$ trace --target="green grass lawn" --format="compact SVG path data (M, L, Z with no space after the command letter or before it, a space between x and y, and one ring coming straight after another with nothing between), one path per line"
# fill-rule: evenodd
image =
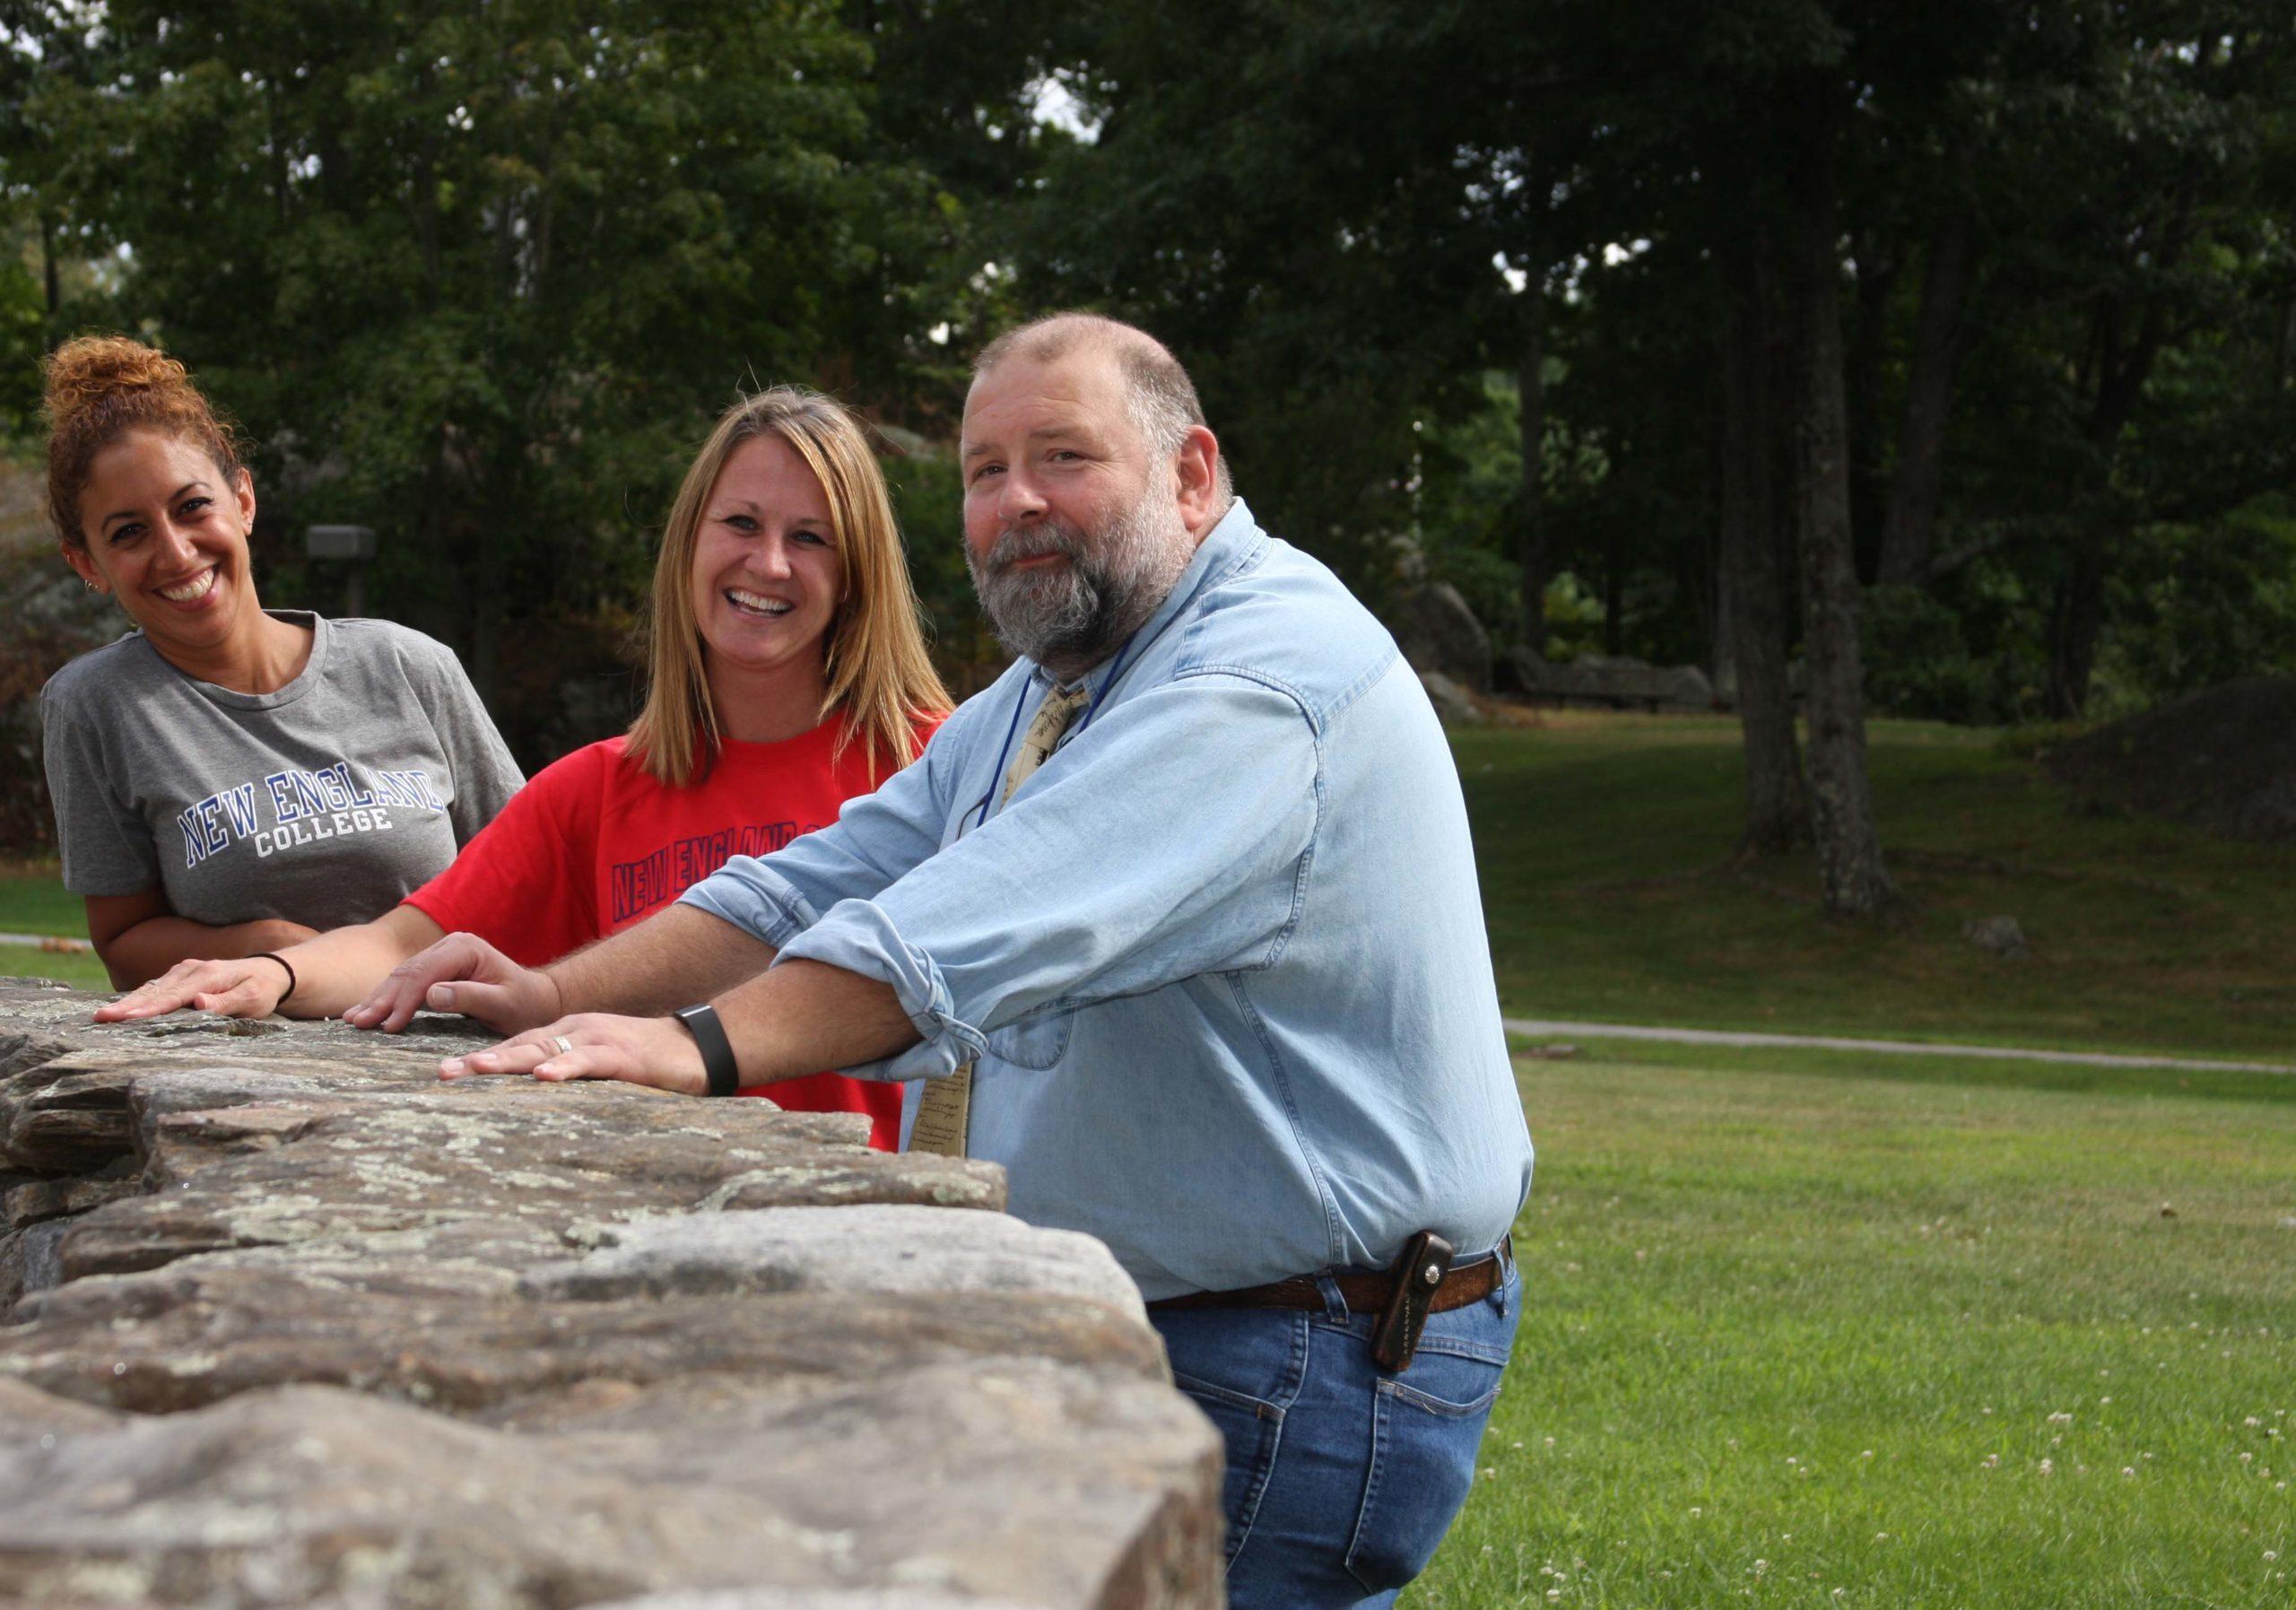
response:
M1892 927L1843 926L1822 918L1813 857L1747 869L1730 861L1743 816L1737 725L1726 718L1663 718L1549 712L1539 727L1465 731L1455 742L1471 812L1502 1001L1517 1015L1718 1028L1882 1035L2100 1049L2148 1049L2296 1062L2296 848L2232 844L2164 822L2085 814L2031 761L2005 755L1994 734L1900 721L1872 724L1872 768L1882 833L1893 872L1912 902L1909 920ZM2004 962L1961 936L1966 920L2000 912L2016 916L2033 946L2031 958Z
M1519 1064L1541 1165L1516 1237L1527 1296L1515 1359L1467 1510L1408 1604L1419 1610L1492 1606L2286 1606L2296 1600L2296 1080L2261 1075L2193 1089L2165 1072L2064 1089L2065 1072L2014 1064L1911 1064L1821 1054L1596 1048L1572 1061Z
M13 863L0 862L0 932L84 937L87 931L83 900L64 889L55 862Z
M64 889L53 863L0 863L0 932L84 939L87 931L82 901ZM50 952L30 945L0 944L0 976L46 977L94 989L108 990L110 983L103 966L91 952Z
M0 977L28 977L45 978L93 990L109 991L111 987L104 965L91 951L74 953L44 951L33 946L0 945Z

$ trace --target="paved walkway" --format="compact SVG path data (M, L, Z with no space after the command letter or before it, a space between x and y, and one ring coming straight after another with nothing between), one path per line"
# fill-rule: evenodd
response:
M1532 1038L1609 1039L1737 1047L1840 1050L1890 1055L1952 1057L2107 1066L2296 1075L2296 1066L2269 1063L2182 1058L2170 1057L2074 1052L2033 1049L1654 1027L1508 1018L1503 1021L1509 1032Z
M88 941L55 936L0 933L0 945L21 945L37 948L49 947L66 952L85 952L92 949Z

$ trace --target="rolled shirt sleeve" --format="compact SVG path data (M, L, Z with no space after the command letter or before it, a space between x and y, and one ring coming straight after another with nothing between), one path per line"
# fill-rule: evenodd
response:
M797 838L768 857L735 857L685 892L680 899L779 948L818 920L821 912L845 898L871 898L935 851L945 811L947 752L944 735L958 725L953 718L915 761L891 776L874 792L846 802L836 822Z
M1113 705L1065 746L989 821L874 892L848 892L824 910L790 878L760 888L785 934L778 958L821 961L890 984L921 1041L893 1058L846 1070L858 1077L900 1080L939 1076L983 1052L988 1033L1038 1012L1057 1012L1205 974L1262 968L1276 960L1303 898L1321 793L1318 733L1290 692L1248 675L1202 670Z

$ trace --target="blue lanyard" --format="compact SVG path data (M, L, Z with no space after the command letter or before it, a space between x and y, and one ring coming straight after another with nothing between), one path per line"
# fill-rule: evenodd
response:
M1145 640L1135 639L1121 649L1101 687L1090 702L1083 716L1063 741L1081 735L1117 685L1135 647L1144 648L1154 641L1181 612L1177 610ZM1007 756L1022 712L1028 706L1028 683L1025 680L990 777L989 786L975 806L968 809L963 818L978 817L973 826L984 825L994 796L1004 774ZM959 837L967 831L961 817Z

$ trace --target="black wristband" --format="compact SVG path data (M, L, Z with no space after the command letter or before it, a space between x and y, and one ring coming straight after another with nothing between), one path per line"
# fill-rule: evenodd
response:
M267 959L277 962L286 971L289 980L288 988L275 1000L274 1008L284 1004L295 993L299 981L294 969L283 956L275 953L259 953L247 959L257 960Z
M714 1098L733 1096L739 1086L739 1075L734 1050L714 1008L706 1003L683 1008L674 1014L693 1037L701 1054L708 1080L707 1095Z

